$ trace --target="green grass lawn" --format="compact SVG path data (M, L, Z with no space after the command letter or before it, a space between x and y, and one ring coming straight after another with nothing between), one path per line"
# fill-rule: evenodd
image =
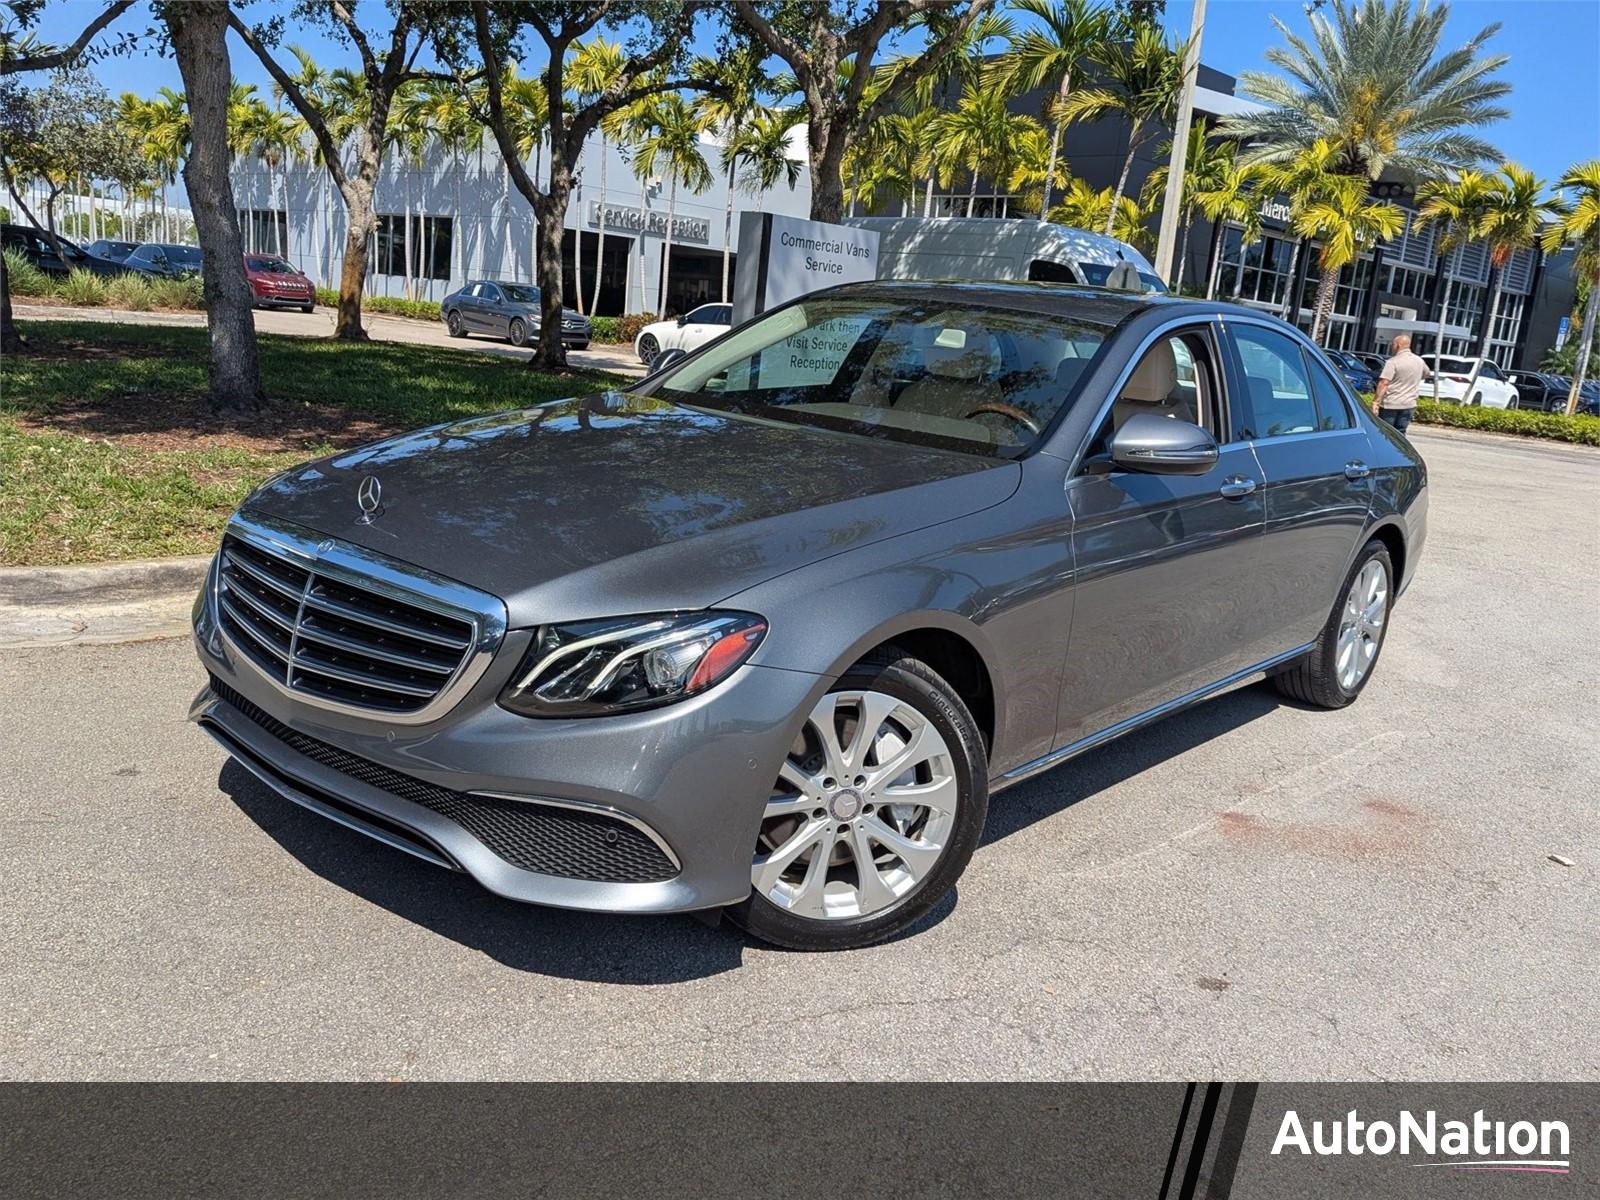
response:
M278 405L269 418L241 425L222 422L206 409L207 333L193 328L43 321L20 323L28 348L0 362L0 565L59 564L210 552L229 513L263 477L298 462L394 431L581 394L626 381L591 371L552 376L529 371L518 361L448 348L259 335L262 383Z

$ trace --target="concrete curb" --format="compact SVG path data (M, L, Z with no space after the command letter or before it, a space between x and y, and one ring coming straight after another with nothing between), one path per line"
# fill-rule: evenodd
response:
M136 603L180 595L190 599L199 589L211 556L193 556L154 560L137 560L80 566L0 568L0 605L18 608L100 606Z

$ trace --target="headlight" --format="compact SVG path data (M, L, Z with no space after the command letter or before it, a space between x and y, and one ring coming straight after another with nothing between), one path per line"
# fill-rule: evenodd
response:
M560 717L615 714L668 704L706 690L727 677L752 655L768 628L764 620L751 614L735 612L704 612L619 618L541 627L530 650L499 698L502 706L527 716Z

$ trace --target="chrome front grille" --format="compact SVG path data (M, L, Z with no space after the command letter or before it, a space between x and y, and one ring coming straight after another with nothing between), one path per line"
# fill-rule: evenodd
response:
M332 540L236 517L223 541L213 586L218 623L236 650L284 691L322 706L413 721L436 717L482 672L505 630L504 606L494 598Z

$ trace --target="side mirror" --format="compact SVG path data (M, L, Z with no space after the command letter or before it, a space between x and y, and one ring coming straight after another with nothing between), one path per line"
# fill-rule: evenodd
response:
M1204 474L1216 465L1219 455L1218 445L1210 434L1194 423L1149 413L1139 413L1129 418L1113 436L1109 448L1112 463L1123 469L1155 474L1196 475Z
M687 313L676 318L676 323L679 328L684 327L687 323Z
M676 364L680 360L687 357L687 352L680 348L671 348L661 352L652 362L650 374L654 374Z

